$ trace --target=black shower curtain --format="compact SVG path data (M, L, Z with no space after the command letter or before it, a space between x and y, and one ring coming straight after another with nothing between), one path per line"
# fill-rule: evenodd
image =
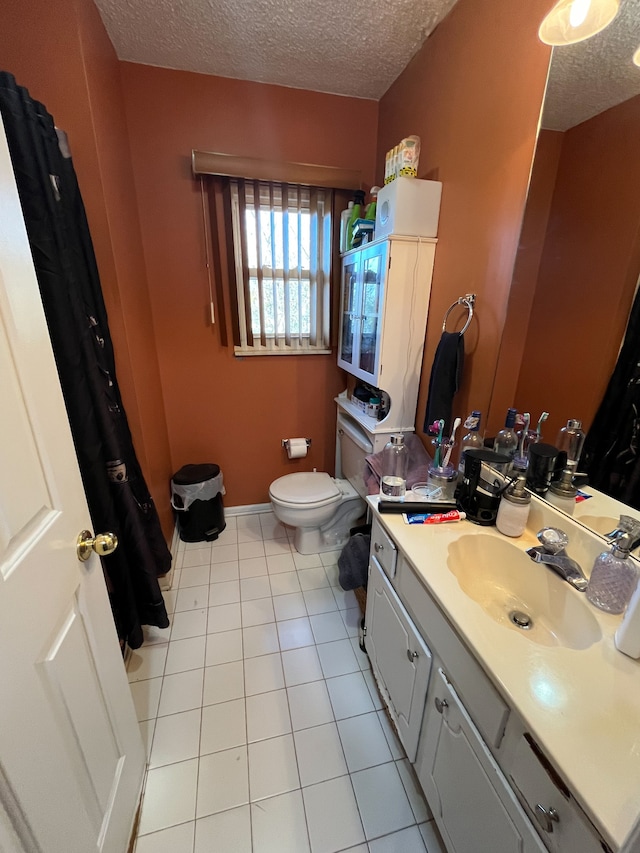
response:
M636 509L640 509L640 291L638 291L632 307L623 344L613 373L604 396L585 441L581 467L588 473L590 485Z
M167 627L169 622L157 577L170 569L171 557L160 527L158 515L138 464L116 378L113 349L87 220L65 135L55 129L53 119L41 104L31 99L26 89L18 86L10 73L0 72L0 107L42 299L91 518L95 532L112 531L119 537L119 547L102 561L120 642L126 641L131 648L138 648L143 642L142 624Z

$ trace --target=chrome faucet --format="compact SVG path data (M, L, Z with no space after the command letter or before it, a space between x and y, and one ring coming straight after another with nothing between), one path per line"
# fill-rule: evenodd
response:
M538 532L537 538L541 545L530 548L526 552L533 561L547 565L578 591L584 592L588 586L588 581L578 563L567 555L565 549L569 540L568 536L564 531L550 527L545 527Z

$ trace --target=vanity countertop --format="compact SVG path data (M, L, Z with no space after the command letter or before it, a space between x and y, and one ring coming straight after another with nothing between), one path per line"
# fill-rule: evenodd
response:
M510 705L519 714L610 846L620 850L640 817L640 663L616 651L613 637L622 617L604 613L583 600L597 621L603 637L584 649L534 643L527 634L506 620L498 622L462 590L455 574L447 568L451 546L463 536L481 534L502 539L523 550L537 543L535 532L545 525L558 526L570 534L568 553L579 561L588 577L594 557L604 549L603 540L534 498L528 528L522 536L514 539L502 536L494 527L480 527L467 521L436 525L407 525L400 514L377 514L377 496L367 498L385 528L414 567L420 579ZM550 572L544 565L531 563L531 572ZM571 595L585 596L570 588Z

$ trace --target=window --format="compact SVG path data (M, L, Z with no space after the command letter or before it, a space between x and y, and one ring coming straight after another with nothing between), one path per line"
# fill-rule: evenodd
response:
M240 345L235 347L236 355L330 353L329 323L330 306L331 220L332 195L330 190L294 185L235 179L230 181L238 305Z

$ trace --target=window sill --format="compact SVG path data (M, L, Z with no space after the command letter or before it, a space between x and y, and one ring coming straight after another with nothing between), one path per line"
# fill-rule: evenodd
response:
M310 355L331 355L333 350L324 348L320 349L306 348L287 348L281 347L277 348L259 347L243 348L235 345L233 354L238 357L269 356L287 356Z

